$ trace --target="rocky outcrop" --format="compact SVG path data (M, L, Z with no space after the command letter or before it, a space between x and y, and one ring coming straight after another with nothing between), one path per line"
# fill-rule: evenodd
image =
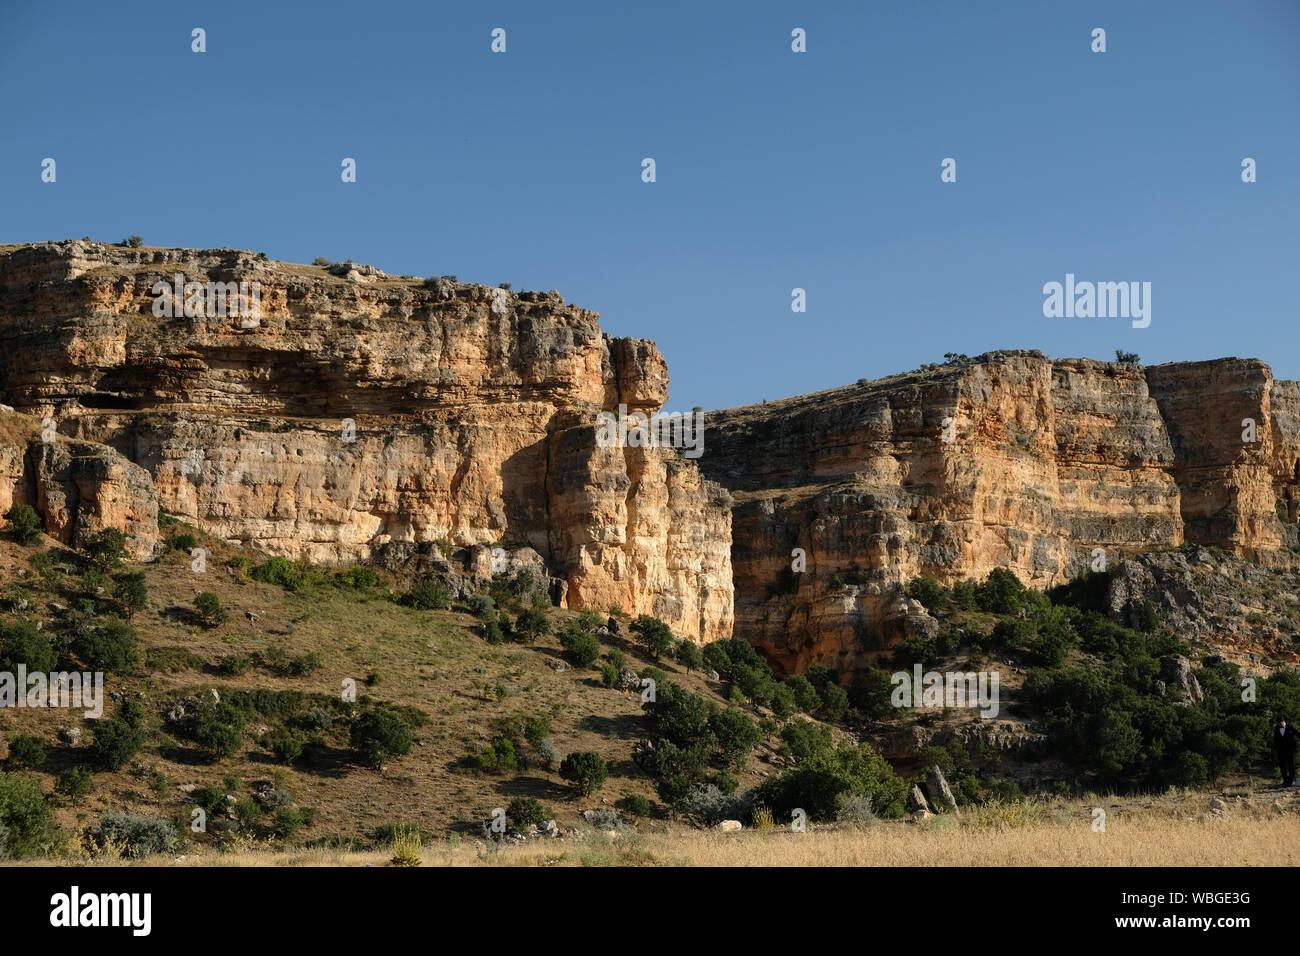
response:
M1078 359L1052 361L1036 351L999 353L811 395L708 414L709 436L701 466L706 475L733 490L733 555L737 632L759 646L779 669L795 673L814 663L848 672L876 659L900 637L934 624L900 593L900 584L922 573L946 583L1006 567L1032 586L1047 587L1067 580L1101 559L1114 565L1123 555L1198 541L1264 562L1287 563L1295 530L1278 519L1276 501L1295 499L1300 427L1300 392L1293 383L1274 383L1266 364L1237 359L1150 368ZM1243 418L1256 421L1255 443L1242 442Z
M130 530L136 554L148 555L158 540L152 509L160 508L234 544L328 564L367 560L465 575L473 587L493 546L544 565L543 586L569 607L653 614L698 641L743 635L787 673L820 664L848 672L878 659L903 635L932 633L939 625L900 585L922 573L946 583L1007 567L1035 588L1055 585L1098 563L1166 553L1188 542L1247 558L1263 569L1288 566L1300 548L1300 383L1274 381L1267 364L1243 358L1148 367L1009 350L797 398L705 414L705 455L696 461L667 448L602 447L595 417L602 411L655 412L667 402L668 366L652 341L605 336L594 315L551 292L516 292L442 278L423 281L348 262L327 268L268 262L246 251L132 248L65 242L0 247L0 399L31 415L55 419L60 437L52 450L0 443L0 495L41 503L49 528L70 540L105 525ZM1146 563L1119 578L1112 599L1117 617L1145 614L1147 601L1168 610L1186 588L1186 568ZM1236 616L1190 602L1178 612L1209 636L1238 626ZM178 275L180 283L221 284L202 304L185 291L171 311L154 308ZM1262 661L1286 649L1242 639L1240 657ZM226 304L244 308L256 282L257 317L232 314ZM478 570L434 556L440 548L459 553Z
M393 543L532 547L564 582L568 606L657 614L680 635L707 642L731 631L730 512L728 496L671 448L600 448L595 440L598 411L656 412L667 399L668 367L651 341L604 336L594 313L563 302L558 292L516 292L442 279L426 283L354 264L345 271L264 261L246 251L128 248L71 242L0 248L0 397L24 413L55 418L61 436L108 444L148 474L157 505L212 534L261 551L332 563L366 560ZM155 303L179 273L183 283L258 283L257 321L219 308L155 309ZM133 471L120 480L140 484Z
M1300 438L1292 406L1282 418L1274 419L1271 400L1276 391L1284 400L1294 389L1276 389L1269 367L1258 360L1224 359L1159 366L1147 369L1147 380L1165 421L1177 461L1172 474L1179 487L1181 512L1189 542L1222 547L1257 561L1270 562L1283 548L1283 526L1276 513L1278 499L1294 494L1296 446Z
M41 422L18 413L0 411L0 515L7 514L15 504L30 504L42 515L46 532L55 539L78 548L100 530L111 528L125 532L128 550L137 560L151 559L159 545L156 499L147 473L111 448L87 441L69 440L50 430L45 433L50 440L43 440Z

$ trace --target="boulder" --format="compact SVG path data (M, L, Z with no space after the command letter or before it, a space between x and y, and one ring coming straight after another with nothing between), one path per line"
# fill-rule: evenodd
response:
M929 796L931 805L937 810L944 810L951 809L955 815L960 816L960 811L957 807L955 799L949 786L941 770L937 765L933 765L929 773L926 786Z
M910 801L914 810L920 810L929 812L929 805L919 785L913 784L909 792Z
M714 828L721 832L735 832L743 829L742 824L736 820L723 820Z
M165 713L165 721L170 724L180 724L196 712L199 706L199 700L194 697L184 697L177 701L175 705Z
M1166 693L1174 695L1181 704L1201 704L1204 700L1203 690L1192 672L1192 665L1188 658L1180 655L1166 655L1160 659L1160 674L1167 686Z

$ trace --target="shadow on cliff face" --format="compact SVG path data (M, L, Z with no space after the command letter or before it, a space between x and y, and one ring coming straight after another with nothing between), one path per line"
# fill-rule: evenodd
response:
M500 529L502 542L526 544L538 551L550 567L552 560L550 525L550 487L552 483L550 455L548 447L549 438L544 438L518 450L503 461L500 467L502 488L500 501L488 501L486 506L495 527Z

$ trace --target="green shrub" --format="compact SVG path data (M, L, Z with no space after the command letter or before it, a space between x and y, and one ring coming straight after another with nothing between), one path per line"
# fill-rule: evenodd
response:
M1012 614L1019 610L1024 601L1025 587L1014 573L1004 568L993 568L982 585L976 587L976 603L980 610L1000 614Z
M245 720L244 712L227 701L218 702L208 699L200 705L190 730L191 738L211 761L234 756L241 745Z
M24 503L14 504L6 516L9 521L8 529L22 545L29 546L38 541L44 529L43 521L40 516L32 506Z
M270 832L275 836L284 839L291 837L304 827L311 825L315 818L315 812L310 809L302 809L286 806L278 809L275 814L269 828Z
M112 718L101 718L95 722L92 731L91 754L95 764L107 770L118 770L128 762L140 749L144 742L144 734L119 715Z
M42 740L34 735L26 734L20 734L10 737L6 767L11 770L34 769L43 765L46 759L46 753Z
M884 819L903 816L907 786L905 781L896 776L886 761L866 745L846 745L834 751L825 751L815 754L795 768L765 782L759 789L757 797L778 818L789 819L792 810L802 808L812 820L830 821L837 818L843 794L851 794L868 798L876 814Z
M114 597L123 615L129 619L138 611L142 610L147 606L148 596L144 572L120 573L114 577Z
M289 730L283 728L279 728L267 735L267 743L276 757L284 763L291 764L299 760L303 753L305 741L301 736Z
M219 597L211 592L201 592L195 599L194 604L200 620L205 627L211 628L226 622L228 618L228 614L223 607Z
M690 640L684 639L676 645L676 661L683 666L688 673L695 670L700 670L703 665L703 655L700 647Z
M312 651L293 657L284 664L282 670L288 676L308 676L321 668L324 664L324 658L322 653L318 651Z
M739 796L732 796L714 784L702 784L692 787L673 799L672 807L675 812L699 825L713 826L725 819L745 820L753 807L753 793Z
M386 708L378 708L363 714L354 721L350 733L350 744L364 764L376 770L381 769L386 757L409 754L413 741L409 726L401 716Z
M378 574L371 568L361 565L355 565L339 576L342 583L348 587L360 590L368 589L377 585L379 580Z
M135 859L172 851L179 845L179 835L174 825L166 820L122 813L104 814L92 835L96 845L102 848L111 842L122 848L123 855Z
M675 640L669 627L666 623L652 616L642 614L631 626L631 630L639 635L641 642L645 647L648 654L656 660L662 655L670 654L675 644Z
M618 648L610 648L605 655L608 661L621 672L627 665L627 659L625 654Z
M151 767L149 777L148 784L156 799L161 800L165 799L168 792L170 781L167 775L157 770L156 767Z
M252 568L252 562L246 557L237 555L230 558L225 562L225 566L233 570L236 578L242 582L247 579Z
M88 795L92 789L93 777L91 772L88 768L81 766L73 766L62 771L57 775L55 783L55 791L73 800L78 800Z
M253 662L248 656L236 654L224 655L218 663L218 669L221 674L228 676L238 676L248 671L252 666Z
M549 736L550 731L549 720L544 717L532 717L524 719L522 730L525 739L530 745L535 747L540 746L541 741Z
M530 607L520 613L514 625L514 632L522 638L535 640L551 632L551 623L546 612L539 608Z
M209 818L214 818L219 814L224 813L229 805L226 790L220 787L210 785L192 792L191 799L195 805L203 809Z
M821 699L816 690L806 676L798 674L786 677L784 684L793 694L795 706L803 713L813 714L820 710L822 704Z
M737 768L743 765L745 758L760 741L762 736L755 722L745 714L734 710L722 710L714 712L709 718L708 725L716 743L719 760L724 767Z
M654 735L667 740L682 748L686 748L698 743L707 745L712 743L709 719L713 709L706 700L670 681L657 682L655 700L644 703L643 707Z
M918 601L931 613L940 613L948 610L950 606L948 595L945 589L935 579L923 576L915 578L907 584L905 592L911 598Z
M598 638L582 629L572 625L560 636L560 642L564 652L565 659L576 668L583 668L590 666L600 656L600 644Z
M495 619L497 614L495 604L490 596L479 594L472 594L466 602L469 612L474 616L483 620Z
M638 794L632 794L621 798L615 803L615 807L624 812L642 818L650 816L652 809L651 803L645 796Z
M780 735L783 744L782 751L793 758L797 763L801 764L820 754L833 752L833 737L830 727L809 720L797 719L791 721L781 730Z
M297 564L281 556L276 556L254 569L251 573L255 579L283 587L290 591L299 591L306 585L307 580L302 568Z
M99 594L101 590L107 587L109 580L104 570L97 565L91 564L85 567L80 575L80 584L82 592L93 598ZM92 599L91 608L96 607Z
M488 772L501 772L518 769L518 758L513 741L505 737L497 739L491 746L486 747L477 755L472 758L472 762L481 770Z
M505 639L505 634L502 629L499 622L496 618L491 618L486 620L480 625L483 637L490 644L501 644Z
M33 779L15 774L0 773L0 859L29 857L47 851L53 842L55 835L50 808L40 784Z
M25 664L29 672L50 672L55 669L57 654L48 637L38 631L35 622L29 621L0 622L0 670L16 673L20 664Z
M118 619L109 619L101 627L79 629L70 642L70 649L91 671L105 671L124 674L133 672L139 663L138 640L136 633L130 625Z
M506 809L506 819L511 830L517 832L525 830L530 826L539 826L546 820L552 819L555 815L534 798L525 796L516 796L510 801Z
M126 556L126 538L123 532L114 528L105 528L87 538L84 550L97 565L105 570L118 567Z
M118 718L131 727L137 729L142 728L145 712L142 704L136 698L124 698L119 705L117 713Z
M770 705L774 713L778 718L785 719L795 713L797 709L795 703L794 695L791 689L784 684L779 684L774 689Z
M548 736L539 741L536 747L539 759L548 769L554 766L560 758L558 749L551 737Z
M175 535L169 541L170 546L175 550L183 551L188 553L198 546L198 541L194 534L186 532Z
M891 698L894 687L889 673L873 667L857 672L848 688L849 703L868 719L881 719L894 711Z
M150 671L162 671L170 673L202 669L206 663L204 658L186 648L178 646L162 646L147 649L145 656L145 668Z
M451 606L451 593L442 581L432 578L425 578L414 583L403 598L404 603L412 607L425 610L434 609L445 609Z
M952 607L961 610L971 610L976 607L977 595L977 584L972 580L955 581L948 589L949 600Z
M830 683L820 690L822 704L816 715L821 721L836 722L843 719L848 709L849 703L847 693L838 684Z
M559 771L561 778L572 782L582 796L588 796L603 786L608 774L608 770L605 760L598 754L591 751L580 751L567 755L561 763Z
M49 590L56 590L62 581L62 572L56 563L56 552L52 549L33 553L29 563L33 572L38 579L41 586Z
M258 823L262 810L255 801L250 798L244 798L235 802L232 806L235 816L241 827L249 828Z

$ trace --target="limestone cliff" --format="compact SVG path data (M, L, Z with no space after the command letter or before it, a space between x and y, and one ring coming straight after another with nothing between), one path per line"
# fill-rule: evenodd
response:
M1263 362L1234 359L1153 367L1075 359L1051 361L1038 352L1003 352L817 394L712 413L702 468L707 476L732 489L736 628L785 670L800 671L813 663L849 670L877 656L920 615L898 586L920 573L949 582L1005 566L1034 587L1049 587L1078 573L1099 557L1115 563L1123 554L1189 542L1214 545L1267 564L1290 561L1296 526L1279 521L1277 501L1291 502L1291 521L1299 494L1300 392L1293 382L1275 382ZM1245 418L1257 423L1253 442L1243 440ZM794 574L795 549L802 549L807 568Z
M463 547L478 567L495 544L518 550L520 567L541 559L567 606L654 614L696 641L741 635L789 672L817 663L849 671L882 654L902 633L934 625L899 586L920 573L949 582L1005 566L1036 588L1060 583L1098 560L1189 543L1217 546L1265 566L1291 563L1300 548L1300 382L1278 382L1258 360L1231 359L1150 367L1003 351L812 395L705 414L705 457L694 461L663 448L601 447L595 425L600 411L656 412L667 400L668 366L652 341L605 336L594 315L551 292L513 292L454 280L388 276L369 266L318 267L271 262L244 251L135 248L64 242L0 247L0 398L19 410L0 414L24 425L0 432L0 507L24 499L42 509L48 530L71 543L104 526L127 530L137 557L154 552L159 507L227 540L266 552L337 564L373 558L429 568L435 541ZM160 292L179 275L183 283L258 284L256 321L211 306L157 310ZM53 444L38 435L42 417L57 425ZM1152 594L1170 591L1153 571Z
M695 464L666 449L600 448L595 441L597 412L619 407L654 413L667 401L667 365L653 342L604 336L594 313L563 302L557 292L518 293L443 279L424 282L360 266L335 270L267 261L242 251L133 248L68 242L0 248L0 396L21 412L55 419L60 439L103 442L144 470L157 506L221 537L265 551L330 563L362 561L390 542L450 541L453 545L499 544L535 548L568 584L567 604L657 614L683 636L708 641L731 633L730 515L724 490L701 478ZM159 290L179 273L183 283L257 283L261 302L255 322L213 306L158 316ZM48 524L59 523L64 504L40 499Z

